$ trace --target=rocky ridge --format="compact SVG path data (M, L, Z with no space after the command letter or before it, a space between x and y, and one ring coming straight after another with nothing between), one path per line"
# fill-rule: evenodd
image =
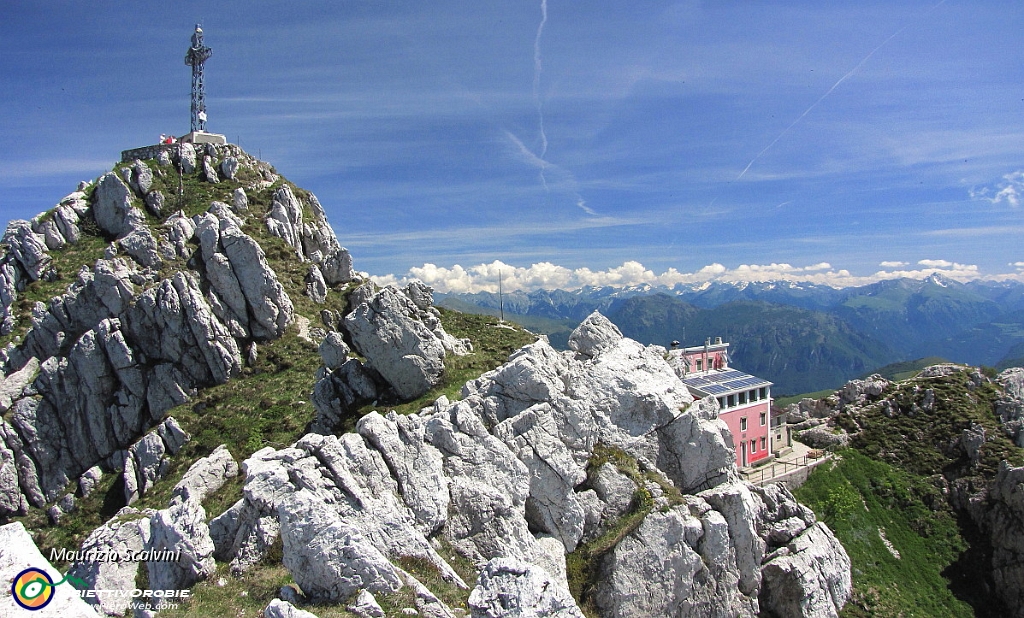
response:
M787 407L786 411L798 438L821 448L839 448L850 445L875 457L931 479L930 484L940 487L942 505L932 505L933 509L948 508L964 516L979 531L985 570L982 585L1000 604L1003 615L1024 617L1024 571L1018 566L1024 563L1024 503L1021 499L1024 482L1024 468L1009 464L1007 458L1020 462L1021 429L1024 407L1024 369L1010 368L990 379L978 369L949 363L926 367L915 378L894 383L878 375L849 382L832 396L819 400L806 399ZM983 410L979 416L970 412L975 408Z
M372 615L395 594L426 616L583 615L576 601L585 601L606 616L837 615L850 592L850 562L831 532L781 486L756 488L737 479L731 439L713 398L695 401L656 347L639 345L596 312L571 335L571 352L557 352L542 339L517 351L500 367L466 383L457 402L442 396L412 415L372 412L359 419L354 433L333 434L342 419L363 403L414 399L442 382L446 357L470 353L471 345L446 333L427 287L414 283L401 290L360 281L315 198L284 183L269 166L232 147L182 145L150 161L133 161L66 198L51 214L9 226L0 254L6 347L0 355L0 403L7 413L0 426L0 518L58 503L65 514L74 510L73 480L83 496L103 478L121 478L127 503L156 486L188 436L167 413L193 399L202 388L238 377L265 343L281 337L319 306L322 326L308 331L319 343L322 363L312 390L313 430L289 446L271 446L244 453L242 498L221 513L207 513L202 503L240 471L228 444L195 461L176 484L165 509L126 508L83 540L82 550L180 551L175 561L126 561L106 570L86 558L71 567L91 588L131 586L144 563L151 587L188 588L209 577L221 561L239 575L261 567L277 548L300 593L284 602L344 604L359 615ZM79 271L64 293L22 314L20 296L67 276L53 255L87 239L102 240L103 256ZM595 584L580 591L568 576L565 559L628 520L621 539L591 563ZM225 196L175 210L167 181L183 169L196 195ZM424 572L469 595L463 606L426 586ZM595 459L597 451L611 451L643 476ZM300 284L273 265L285 259L306 269ZM120 598L93 599L108 616L124 613ZM470 579L453 566L458 556L477 565ZM289 603L276 603L270 612L300 612Z

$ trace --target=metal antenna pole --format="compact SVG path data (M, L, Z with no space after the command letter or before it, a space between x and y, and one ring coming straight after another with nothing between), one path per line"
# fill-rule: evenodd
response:
M190 48L185 57L185 64L192 67L191 119L191 131L206 131L206 117L204 78L204 63L212 54L212 49L203 44L203 32L200 24L196 24L195 30L192 36Z
M502 285L502 275L499 269L499 299L500 321L502 322L504 321L503 316L503 308Z

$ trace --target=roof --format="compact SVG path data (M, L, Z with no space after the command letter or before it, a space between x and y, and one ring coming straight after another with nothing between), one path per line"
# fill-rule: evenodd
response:
M734 369L725 369L723 370L713 370L705 372L694 372L682 378L683 383L689 388L705 395L719 396L752 389L771 386L771 382Z

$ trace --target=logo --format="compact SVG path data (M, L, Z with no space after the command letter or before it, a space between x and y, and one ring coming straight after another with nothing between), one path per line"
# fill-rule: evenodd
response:
M66 582L76 583L84 586L85 582L77 578L66 576L58 582L54 583L50 575L41 569L30 567L19 573L14 579L11 586L11 593L16 603L23 608L32 611L40 610L49 604L55 593L55 587Z

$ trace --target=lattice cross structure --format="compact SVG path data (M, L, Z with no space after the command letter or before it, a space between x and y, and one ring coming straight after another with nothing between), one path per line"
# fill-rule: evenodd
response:
M196 24L195 30L191 39L191 45L184 59L185 64L192 66L191 121L191 131L206 131L206 122L207 118L205 103L204 74L204 63L212 54L212 49L204 45L203 38L203 31L200 24Z

